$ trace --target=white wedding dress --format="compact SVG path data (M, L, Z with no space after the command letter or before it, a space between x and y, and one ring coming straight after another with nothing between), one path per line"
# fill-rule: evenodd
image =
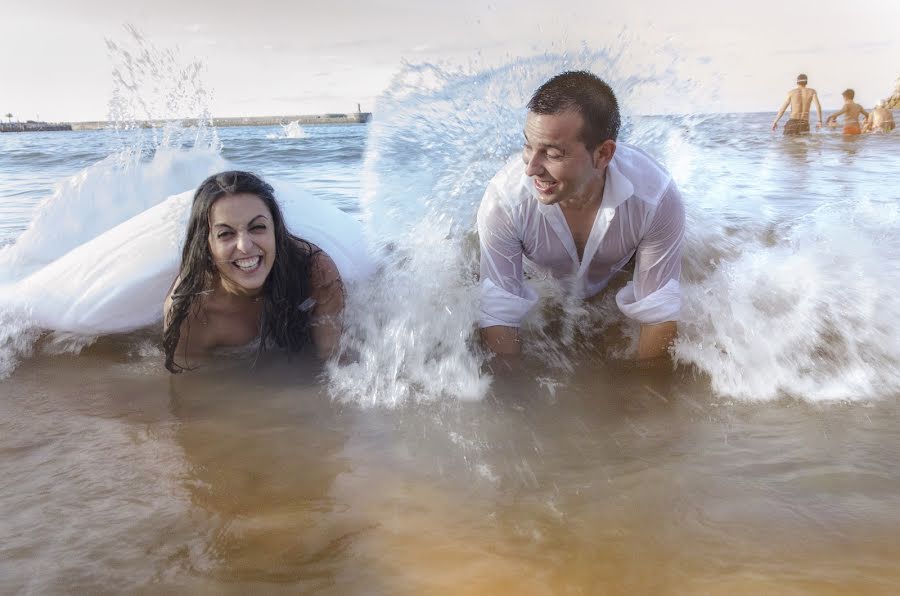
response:
M16 311L23 313L33 326L48 330L79 335L93 336L129 331L161 321L164 298L177 273L194 189L170 197L71 250L22 279L3 288L4 297ZM366 277L375 269L365 242L362 225L350 215L290 184L272 182L289 231L323 249L334 261L345 283L352 283Z

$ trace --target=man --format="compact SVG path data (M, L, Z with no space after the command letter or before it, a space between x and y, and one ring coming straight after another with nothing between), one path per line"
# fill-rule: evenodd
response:
M638 359L655 359L665 355L676 334L676 323L681 305L680 287L681 257L684 234L684 211L680 195L667 171L640 149L616 142L620 121L617 101L610 86L591 73L581 71L558 74L538 88L528 104L523 154L511 161L490 181L477 214L481 253L481 282L482 298L480 322L484 344L497 354L514 357L520 353L519 327L527 312L539 302L535 291L524 283L523 259L569 284L572 292L584 298L598 294L618 271L635 256L634 278L615 297L621 312L641 324Z
M843 134L857 135L861 133L859 121L860 116L867 118L868 114L861 105L854 102L855 93L853 89L846 89L842 94L844 101L844 105L841 110L831 115L827 118L826 123L830 124L832 121L836 121L839 116L844 115L844 121Z
M876 106L869 114L863 128L863 132L891 132L895 127L895 122L893 116L892 111L886 108L883 101L876 102Z
M791 90L776 116L772 126L773 131L777 129L778 123L789 105L792 113L783 130L783 135L794 135L809 132L809 118L811 105L815 104L818 119L817 129L822 127L822 110L815 90L807 87L807 75L799 74L797 78L797 87Z

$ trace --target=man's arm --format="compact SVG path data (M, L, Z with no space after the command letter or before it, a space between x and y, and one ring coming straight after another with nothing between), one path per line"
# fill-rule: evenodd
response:
M829 123L833 121L836 121L838 117L846 113L847 111L847 107L845 106L839 111L832 114L826 119L826 123Z
M821 105L818 98L817 93L813 92L813 102L816 110L817 120L817 128L821 128L823 124L823 113Z
M660 200L649 226L638 246L635 258L635 270L633 282L617 294L617 303L624 314L641 323L637 359L641 361L656 359L667 355L668 349L677 336L677 320L681 304L680 278L682 253L684 238L685 214L680 194L673 183Z
M791 97L790 92L782 105L775 118L772 125L772 131L776 130L779 121L787 109L791 102Z
M874 113L870 112L865 121L862 128L862 132L868 132L873 129Z
M499 355L516 357L521 351L518 325L525 314L537 301L537 297L524 284L522 240L513 221L514 215L501 204L499 189L489 186L479 208L477 219L480 251L481 303L480 324L482 328L480 334L486 348Z

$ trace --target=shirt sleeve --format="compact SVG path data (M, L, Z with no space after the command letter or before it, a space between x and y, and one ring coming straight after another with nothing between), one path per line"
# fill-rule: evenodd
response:
M537 293L524 282L522 241L510 209L502 204L496 187L491 183L483 197L477 216L480 250L480 269L481 299L479 323L481 327L501 326L518 327L527 313L538 301Z
M681 308L681 291L680 286L681 264L684 235L685 214L681 196L673 180L661 197L647 228L637 247L634 278L616 296L617 305L625 315L643 324L656 324L679 319Z

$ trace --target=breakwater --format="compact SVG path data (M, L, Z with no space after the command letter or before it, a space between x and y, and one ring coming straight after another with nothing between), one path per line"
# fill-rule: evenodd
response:
M52 123L32 121L14 122L0 123L0 133L11 132L33 132L56 131L69 131L73 130L72 125L67 123Z
M889 109L893 109L900 108L900 79L898 79L897 86L893 94L888 98L884 100L885 107Z
M900 108L900 78L899 76L895 82L895 87L893 92L891 96L883 100L884 107L888 109L895 109Z
M369 122L371 116L371 112L356 112L354 113L335 113L311 115L266 116L211 118L207 120L193 119L184 119L179 121L186 126L196 126L204 124L220 127L251 126L263 126L286 125L294 121L302 125L357 124ZM116 124L109 121L91 121L87 122L71 122L71 130L94 130L111 128ZM159 128L172 120L148 120L135 123L137 127L148 128Z

